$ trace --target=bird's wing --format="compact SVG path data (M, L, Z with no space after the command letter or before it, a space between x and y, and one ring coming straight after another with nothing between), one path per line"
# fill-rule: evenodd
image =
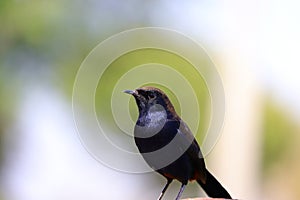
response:
M205 182L206 180L206 175L205 164L203 156L199 146L191 131L187 125L183 120L180 120L180 125L177 131L177 134L181 137L179 145L186 149L186 151L189 156L191 160L196 166L197 170L200 173L196 176L198 176L198 178Z

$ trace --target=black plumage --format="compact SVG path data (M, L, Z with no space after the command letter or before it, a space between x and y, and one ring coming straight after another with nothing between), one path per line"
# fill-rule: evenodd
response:
M159 199L162 198L170 183L175 179L181 182L181 188L175 200L179 199L188 181L196 180L201 186L208 196L216 198L226 198L231 199L231 196L206 168L204 160L199 146L187 125L181 119L177 114L167 95L157 88L151 87L143 87L132 91L128 90L123 92L133 95L136 101L139 111L139 116L134 131L134 138L137 146L144 159L150 167L162 175L167 179L167 183L160 194Z

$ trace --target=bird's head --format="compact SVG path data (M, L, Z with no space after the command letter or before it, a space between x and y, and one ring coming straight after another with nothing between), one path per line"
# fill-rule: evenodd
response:
M158 88L146 86L147 87L143 87L133 90L126 90L124 91L125 93L133 95L136 101L140 114L143 112L148 112L150 108L151 108L156 105L163 107L167 114L169 119L170 118L177 117L174 107L165 93L159 89Z

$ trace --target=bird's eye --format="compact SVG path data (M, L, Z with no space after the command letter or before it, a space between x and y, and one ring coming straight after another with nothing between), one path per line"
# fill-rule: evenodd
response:
M152 99L156 96L152 93L151 93L147 95L149 96L148 97L151 99Z

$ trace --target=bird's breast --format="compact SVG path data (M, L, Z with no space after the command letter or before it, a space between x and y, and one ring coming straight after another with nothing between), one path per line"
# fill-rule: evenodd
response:
M164 126L167 121L167 115L165 111L150 111L148 112L143 114L139 116L139 118L135 127L135 137L140 137L142 138L154 136L162 130Z

